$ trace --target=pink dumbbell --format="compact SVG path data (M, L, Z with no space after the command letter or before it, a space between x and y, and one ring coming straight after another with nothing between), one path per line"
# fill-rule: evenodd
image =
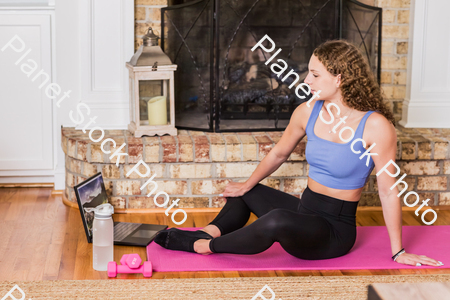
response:
M117 263L113 261L108 263L108 277L116 277L118 273L124 273L128 274L133 273L142 273L144 277L152 277L152 265L150 261L146 261L143 265L140 265L142 261L138 254L126 254L122 256L120 261L121 265L117 265Z

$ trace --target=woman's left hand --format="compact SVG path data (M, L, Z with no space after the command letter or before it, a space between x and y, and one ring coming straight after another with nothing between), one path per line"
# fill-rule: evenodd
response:
M397 257L396 262L408 265L411 265L416 266L417 262L423 265L440 266L444 265L440 262L434 259L428 257L424 255L419 255L407 253L406 252Z

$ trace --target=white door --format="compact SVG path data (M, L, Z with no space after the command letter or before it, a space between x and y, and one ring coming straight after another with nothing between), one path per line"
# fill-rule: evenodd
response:
M46 88L53 81L52 62L51 15L40 12L34 14L28 12L0 10L0 152L0 176L5 176L38 175L49 175L54 169L53 159L52 110L52 101L46 94ZM48 75L48 81L43 73Z

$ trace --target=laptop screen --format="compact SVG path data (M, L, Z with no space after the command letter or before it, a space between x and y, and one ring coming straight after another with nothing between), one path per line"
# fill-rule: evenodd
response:
M103 178L101 172L98 173L79 184L74 187L75 192L80 212L89 244L92 242L92 229L94 217L94 212L86 212L83 208L90 207L96 207L101 204L108 203L108 200L104 183Z

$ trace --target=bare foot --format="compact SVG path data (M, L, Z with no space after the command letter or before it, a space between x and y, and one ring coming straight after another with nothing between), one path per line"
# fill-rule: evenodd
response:
M218 227L214 225L208 225L202 229L200 230L204 231L210 235L214 238L220 237L221 235L221 233Z
M195 241L194 246L194 250L195 252L200 254L207 255L213 253L210 249L209 246L210 240L202 239L198 239L200 240Z

